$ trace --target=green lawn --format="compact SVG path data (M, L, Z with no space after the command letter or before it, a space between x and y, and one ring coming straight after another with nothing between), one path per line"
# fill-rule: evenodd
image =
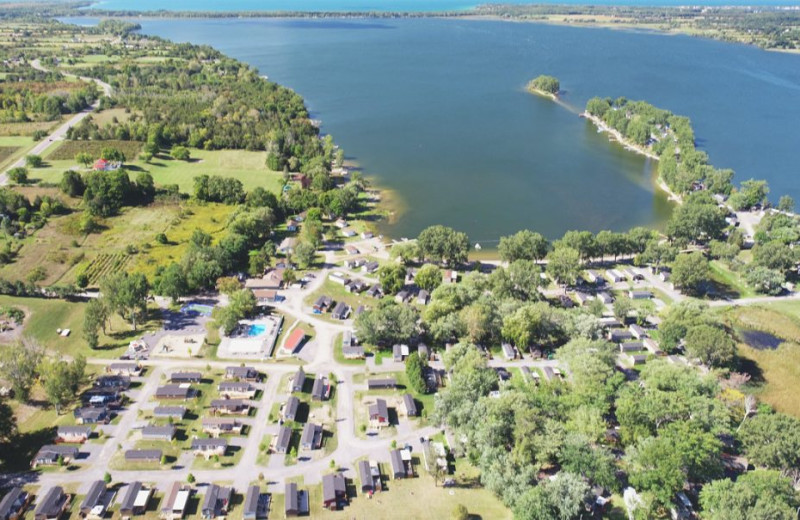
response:
M446 488L434 485L432 477L423 474L420 478L393 480L386 482L385 490L376 494L370 499L358 493L341 512L333 512L322 508L321 486L298 486L309 491L310 514L312 518L369 518L375 520L392 520L398 517L398 512L402 511L403 518L450 518L453 511L458 504L466 506L472 518L499 520L512 518L511 512L490 491L477 487L464 487ZM275 501L276 507L283 504L284 497L279 495Z
M731 270L722 262L714 260L709 263L711 270L712 279L723 291L733 293L732 296L739 298L746 298L758 295L752 288L747 285L740 274Z
M31 337L50 350L71 356L82 354L88 357L116 358L124 352L130 341L147 330L151 330L159 325L158 319L152 319L135 331L118 316L113 316L106 334L100 335L100 347L96 350L89 349L82 337L83 325L83 309L86 303L52 299L0 296L0 306L14 306L22 308L26 313L23 329L25 335ZM64 338L55 331L59 329L71 329L70 335Z
M333 305L339 302L343 302L350 306L353 314L360 305L367 307L375 305L377 300L369 297L364 294L363 296L355 293L348 293L343 286L327 278L319 288L304 299L304 303L308 306L312 306L318 297L325 295L331 297L335 303ZM330 312L319 315L320 318L336 323L342 323L338 320L334 320L331 316ZM347 270L342 270L341 272L348 274Z
M748 387L762 400L780 411L800 417L800 402L797 398L797 386L800 382L800 301L784 301L765 305L720 309L719 313L730 327L756 329L771 333L787 341L774 350L758 350L740 342L738 346L738 354L742 365L740 369L753 375Z

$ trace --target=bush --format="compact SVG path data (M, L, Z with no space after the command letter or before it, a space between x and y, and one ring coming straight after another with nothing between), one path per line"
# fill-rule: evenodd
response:
M48 134L46 131L42 130L36 130L32 135L32 137L33 141L37 142L43 140Z
M188 161L190 158L190 153L189 149L183 146L174 146L171 150L170 154L174 159L179 160Z
M44 160L39 156L34 154L25 156L25 162L28 167L33 168L38 168L42 166Z
M458 504L454 509L451 515L451 520L469 520L469 513L467 508L462 504Z
M155 239L157 243L162 244L168 244L168 240L166 234L164 233L159 233L156 237Z
M16 167L8 170L8 176L11 181L17 184L25 184L28 180L28 170L23 167Z

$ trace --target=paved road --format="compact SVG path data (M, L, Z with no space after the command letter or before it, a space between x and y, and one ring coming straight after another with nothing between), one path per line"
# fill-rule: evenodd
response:
M29 151L27 155L41 155L49 148L57 142L64 139L68 130L79 123L99 107L99 99L89 107L73 116L55 130L47 137L37 144ZM25 166L25 157L12 164L5 172L0 173L0 185L7 185L9 181L7 173L11 169ZM110 85L97 79L84 77L77 77L83 81L94 81L103 91L105 96L110 96L113 91ZM48 70L42 66L38 60L34 60L30 63L33 68L47 72ZM77 76L61 73L66 77L75 77Z

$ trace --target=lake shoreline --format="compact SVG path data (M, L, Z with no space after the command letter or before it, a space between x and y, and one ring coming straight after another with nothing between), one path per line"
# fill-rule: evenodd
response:
M639 154L656 161L660 160L659 156L647 149L634 143L625 137L617 130L609 126L601 119L585 111L578 116L593 123L596 128L603 133L609 134L609 141L616 141L627 151ZM655 185L667 194L669 200L670 200L682 205L683 199L668 187L659 174L656 179Z

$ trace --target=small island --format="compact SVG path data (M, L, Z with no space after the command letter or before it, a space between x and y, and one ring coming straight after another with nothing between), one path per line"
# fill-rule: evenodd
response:
M540 75L527 84L526 89L528 92L547 97L556 100L560 91L560 83L558 79L552 76L544 75Z

